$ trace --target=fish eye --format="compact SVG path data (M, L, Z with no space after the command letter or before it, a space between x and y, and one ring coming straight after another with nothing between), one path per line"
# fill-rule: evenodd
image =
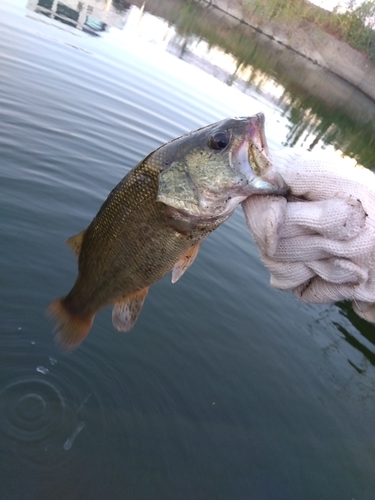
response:
M208 142L208 146L213 150L217 151L221 151L225 149L228 145L230 140L230 134L227 130L226 132L219 132L209 137Z

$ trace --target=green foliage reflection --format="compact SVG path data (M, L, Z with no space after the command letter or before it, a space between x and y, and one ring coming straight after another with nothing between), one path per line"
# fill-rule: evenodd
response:
M287 54L282 60L280 48L276 48L274 42L246 23L240 23L226 17L207 6L203 8L195 1L180 2L180 9L174 9L172 21L184 41L181 45L181 56L182 58L190 39L206 40L210 47L220 47L224 52L232 55L237 61L236 70L227 80L227 84L232 84L240 71L250 67L248 85L252 85L260 80L259 74L263 74L265 79L272 78L284 87L285 91L278 103L282 107L292 125L285 144L291 146L297 144L303 135L308 136L309 146L312 149L320 139L327 144L331 144L369 168L375 168L375 158L374 149L375 125L370 112L367 116L354 116L345 104L332 103L326 98L309 92L309 85L301 85L301 80L305 77L294 63L292 51L283 50L283 55L291 51L289 64ZM301 0L280 1L276 0L258 1L247 1L246 8L257 6L265 13L272 16L282 16L286 19L288 14L300 12L316 17L322 9L316 10L304 7L305 3ZM325 11L323 19L327 20L327 15L334 15ZM369 108L373 107L373 103L369 102ZM358 92L353 87L353 93Z

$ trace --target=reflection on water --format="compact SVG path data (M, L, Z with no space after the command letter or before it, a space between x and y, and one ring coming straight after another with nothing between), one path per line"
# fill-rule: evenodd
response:
M245 91L250 85L250 91L256 90L278 100L294 128L286 141L287 145L303 144L299 140L302 135L311 149L321 140L341 150L369 168L373 168L374 162L372 143L375 132L375 104L351 85L319 68L307 60L282 47L272 40L247 26L243 23L239 24L221 13L217 16L217 9L203 8L195 2L170 1L158 2L152 0L145 3L145 10L165 18L174 25L177 32L171 43L170 50L176 52L180 47L180 57L210 72L220 79ZM133 2L141 6L143 2Z
M112 0L96 0L88 1L66 0L64 2L57 0L28 0L27 8L34 11L90 34L97 35L101 32L105 31L109 27L113 27L122 29L125 23L126 16L124 12L131 6L123 1L121 12L117 12L112 6Z
M180 0L148 1L131 2L104 0L87 2L48 0L28 0L28 8L92 34L108 31L111 27L132 33L155 44L208 72L229 85L233 85L242 91L251 93L255 90L280 105L292 126L284 144L289 146L302 145L312 149L321 141L326 144L331 144L369 168L374 168L373 139L375 135L375 105L359 91L339 78L318 68L314 64L286 49L282 48L277 43L248 26L224 15L217 16L217 9L204 8L195 1L184 2Z
M353 331L349 331L341 324L336 325L339 331L343 334L346 341L360 351L369 362L375 367L375 329L367 322L355 314L352 308L346 303L340 303L339 306L343 314L350 322L354 329ZM362 334L360 339L354 332L359 330Z
M367 121L356 120L346 112L345 108L337 110L331 113L327 112L326 105L320 101L308 95L301 97L296 94L292 100L285 107L281 99L281 105L285 110L285 114L291 122L290 131L285 140L286 146L306 145L310 151L321 141L327 144L332 144L346 155L356 159L360 163L370 169L375 171L375 157L373 148L375 128L372 121ZM368 104L372 108L374 104Z
M246 60L197 31L196 6L185 2L157 1L130 7L121 2L52 2L46 18L48 2L30 3L27 13L10 3L10 15L0 16L0 102L1 110L0 131L1 169L0 226L2 251L0 298L0 499L77 500L85 499L216 500L350 498L373 500L374 480L375 327L355 316L349 305L311 306L297 302L293 296L273 290L239 211L206 240L193 266L175 286L168 277L153 287L133 333L124 336L112 330L109 310L99 314L89 338L81 348L68 356L54 348L50 325L43 313L49 301L71 287L76 275L76 262L63 240L85 228L112 187L141 159L161 144L181 134L230 115L266 113L266 132L272 150L286 142L320 148L325 141L341 141L342 149L359 140L350 134L350 119L345 132L325 104L296 88L296 92L255 57L255 46L242 36L242 46L253 55ZM89 15L106 25L99 38L85 32Z

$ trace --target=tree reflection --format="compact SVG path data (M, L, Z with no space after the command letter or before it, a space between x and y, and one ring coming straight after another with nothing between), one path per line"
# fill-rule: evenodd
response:
M290 122L290 129L284 145L290 146L305 144L311 150L321 141L332 145L368 168L375 168L373 148L375 133L375 104L354 87L292 51L287 49L249 24L232 17L204 2L176 0L134 0L131 4L124 0L101 0L60 2L56 0L29 0L28 7L50 17L92 34L97 34L111 26L123 29L130 17L125 13L138 6L143 11L167 20L165 29L174 32L175 36L168 36L165 45L167 50L213 74L227 84L237 86L240 90L256 89L283 109Z
M310 151L321 140L327 144L333 144L347 155L354 158L360 163L371 169L375 169L374 160L374 124L370 121L365 122L356 120L343 109L331 109L323 102L309 95L300 96L297 92L287 91L280 100L280 105L284 108L284 112L291 124L285 143L286 146L295 146L304 134L307 140L314 137L309 146Z
M245 75L247 85L258 88L271 79L286 89L278 101L292 125L285 144L289 146L300 144L302 140L308 144L309 149L313 149L319 141L333 145L345 154L354 158L360 163L370 168L375 168L373 146L375 134L375 104L357 89L331 73L327 72L290 50L284 48L274 40L262 34L255 28L243 22L241 23L213 8L203 7L192 1L184 2L175 0L169 15L164 5L163 12L169 22L173 23L180 38L180 57L187 58L199 41L204 41L213 50L219 49L232 56L237 62L233 71L224 81L230 85L243 83ZM157 16L159 11L156 2L149 1L144 6ZM171 3L166 1L159 4Z

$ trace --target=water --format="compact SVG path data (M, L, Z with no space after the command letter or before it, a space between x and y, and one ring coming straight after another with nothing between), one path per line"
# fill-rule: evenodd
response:
M63 240L85 228L113 186L141 159L159 145L183 133L231 115L266 114L270 148L281 148L292 125L278 103L253 90L242 93L167 51L159 28L166 25L133 9L123 30L112 28L96 37L27 8L23 1L7 1L1 5L0 31L1 269L0 304L0 496L1 500L100 499L194 500L213 499L373 499L375 494L374 460L375 328L354 315L349 306L311 306L297 302L291 295L271 289L240 210L204 242L195 263L175 286L170 283L170 275L152 287L138 322L131 334L120 334L111 327L111 310L101 311L87 340L71 355L62 354L54 345L51 325L44 313L49 301L67 292L76 277L76 261ZM149 24L142 32L140 19Z

